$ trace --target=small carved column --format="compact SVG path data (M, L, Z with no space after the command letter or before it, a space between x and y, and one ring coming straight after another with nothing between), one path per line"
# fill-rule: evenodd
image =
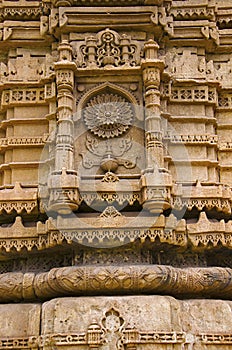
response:
M102 329L101 328L96 321L93 321L89 327L88 326L87 337L87 342L89 346L89 349L97 350L101 344Z
M91 36L86 39L86 54L88 58L88 64L87 62L88 67L93 68L97 67L96 60L96 55L97 41L95 37L93 36Z
M130 45L130 41L127 35L125 34L123 34L120 40L120 44L122 48L122 62L123 62L125 66L130 66L130 49L129 51Z
M159 47L157 43L150 39L145 45L144 49L145 53L145 58L142 63L143 74L143 78L145 89L145 106L146 110L145 121L146 141L147 163L147 170L151 172L154 168L155 163L158 168L163 168L164 163L163 158L163 149L161 128L160 105L160 93L159 89L160 83L160 76L163 69L164 65L163 61L157 59L157 53Z
M55 65L57 89L57 100L58 106L57 110L58 122L58 127L56 139L55 156L55 169L50 178L49 184L50 190L50 210L56 210L61 213L66 213L72 210L77 209L80 201L78 189L78 181L77 174L74 170L73 145L73 100L74 78L74 73L76 66L74 62L72 62L72 49L68 41L64 39L59 46L59 61Z
M143 190L143 206L154 213L159 213L163 210L169 208L169 194L170 192L167 187L170 182L168 171L164 169L164 161L162 137L160 103L160 93L159 89L160 85L160 77L164 67L164 62L158 59L158 52L159 46L155 41L149 40L144 47L145 57L141 64L143 72L143 79L145 90L144 98L145 100L145 124L146 168L145 168L141 183Z
M60 170L64 167L68 169L73 169L73 118L72 120L73 112L73 99L74 77L74 71L76 67L75 63L72 60L72 49L68 42L62 41L58 49L59 51L60 61L55 64L57 87L58 119L58 131L56 143L56 149L55 170Z

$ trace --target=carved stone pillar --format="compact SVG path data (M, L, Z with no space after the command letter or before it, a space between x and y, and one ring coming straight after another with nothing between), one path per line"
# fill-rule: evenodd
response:
M74 169L73 158L73 99L74 77L74 73L76 66L74 62L72 62L72 49L67 40L63 40L59 46L59 61L55 65L57 89L57 102L58 106L57 111L58 120L57 122L58 126L57 131L55 151L55 168L49 180L50 194L50 210L56 210L61 213L66 213L71 211L77 209L80 201L78 189L78 180L77 173Z
M170 180L168 172L164 168L164 162L162 136L161 123L160 100L160 93L159 89L160 85L160 77L164 67L164 62L158 59L158 52L159 46L155 41L150 40L145 43L144 49L145 57L141 64L143 72L143 79L145 90L144 96L145 104L145 136L146 158L146 168L142 177L141 183L143 190L143 207L154 213L159 213L169 207L170 188Z
M146 167L148 172L153 171L155 164L159 168L163 168L163 148L162 139L160 109L160 93L159 89L160 83L160 75L164 67L163 61L157 59L157 52L159 47L157 43L150 39L145 45L144 49L145 53L145 58L142 63L143 75L143 80L145 89L145 93L144 95L146 112L145 119L146 145L147 162Z

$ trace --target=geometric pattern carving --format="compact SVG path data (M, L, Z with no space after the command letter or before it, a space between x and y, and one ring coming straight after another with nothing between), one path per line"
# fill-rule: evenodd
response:
M170 98L170 101L177 102L184 102L188 103L192 102L196 103L200 103L204 102L216 104L217 102L217 95L216 88L211 88L207 86L193 86L195 87L190 86L185 88L183 87L178 87L172 86L168 84L164 84L162 93L165 98Z
M214 298L232 299L232 269L228 268L215 267L203 268L175 268L170 266L156 265L104 266L75 266L71 267L55 268L47 272L35 274L33 273L25 274L18 272L0 274L0 302L28 299L47 298L59 297L67 294L71 296L84 295L100 295L104 293L112 295L146 293L155 294L159 293L171 295L177 297L184 296ZM30 289L27 288L30 281Z
M177 331L164 332L152 331L140 331L134 328L126 327L122 333L122 344L124 344L131 349L136 349L136 344L147 344L158 344L166 346L169 344L176 344L179 346L191 345L196 342L199 346L210 345L214 346L221 345L232 345L232 334L223 332L217 333L199 333L195 335L190 333L186 334L185 332ZM69 346L81 348L83 346L96 349L102 349L102 338L101 340L102 330L98 324L93 323L89 327L86 333L73 332L62 333L58 333L36 336L13 338L9 337L7 338L0 338L1 348L6 350L19 349L35 349L39 348L43 349L44 346L52 345L56 347L60 346ZM112 349L119 349L116 347Z
M6 106L10 104L14 104L18 105L19 104L23 104L28 103L26 104L44 103L44 88L23 89L22 87L22 89L8 90L4 90L2 96L2 106Z

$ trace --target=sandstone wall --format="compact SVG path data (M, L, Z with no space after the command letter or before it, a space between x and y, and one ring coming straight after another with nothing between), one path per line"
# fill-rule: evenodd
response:
M202 350L229 350L232 346L232 315L231 311L232 289L232 132L232 5L230 0L0 0L0 326L0 350L42 349L61 350L65 348L112 350Z

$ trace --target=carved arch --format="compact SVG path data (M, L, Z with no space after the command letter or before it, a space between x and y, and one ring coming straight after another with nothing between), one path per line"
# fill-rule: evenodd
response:
M133 105L139 105L138 101L135 96L132 95L129 91L118 85L108 82L106 82L102 84L87 91L81 98L78 103L77 108L77 114L80 114L81 110L83 109L90 98L105 91L109 90L115 93L120 94L124 97Z

